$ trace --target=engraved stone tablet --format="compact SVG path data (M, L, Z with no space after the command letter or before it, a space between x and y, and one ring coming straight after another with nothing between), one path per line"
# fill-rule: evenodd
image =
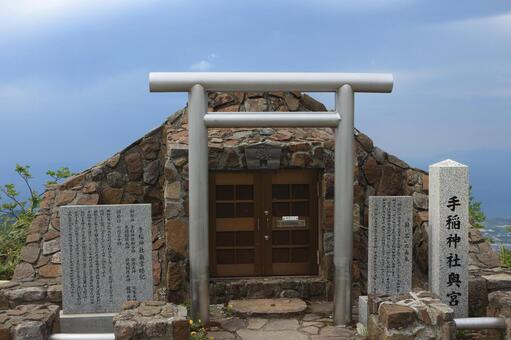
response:
M280 169L281 148L279 145L275 145L263 143L249 146L245 147L245 153L247 165L248 169Z
M411 291L412 269L412 243L413 199L409 196L369 196L369 225L368 256L368 293L391 294Z
M153 295L151 247L151 208L149 204L132 204L128 205L103 205L69 206L60 207L60 221L63 276L63 313L118 312L122 303L128 300L151 300Z
M469 225L468 213L469 197L468 166L450 160L446 160L430 166L429 187L429 226L430 230L429 241L429 286L432 292L436 293L442 301L453 309L456 318L463 318L468 316L468 253L469 245L468 241Z

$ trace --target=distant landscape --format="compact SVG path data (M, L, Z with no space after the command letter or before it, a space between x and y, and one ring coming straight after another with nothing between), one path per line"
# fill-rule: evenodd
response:
M496 217L494 218L487 218L485 223L485 227L482 231L483 235L491 240L493 249L498 250L502 246L506 247L507 249L511 250L511 232L508 230L511 225L511 218Z

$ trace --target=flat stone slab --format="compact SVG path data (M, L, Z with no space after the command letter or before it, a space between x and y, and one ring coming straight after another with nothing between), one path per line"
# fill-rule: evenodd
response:
M299 323L298 320L294 319L273 319L275 320L271 320L265 325L264 330L295 330L299 327Z
M321 329L320 334L321 336L334 337L342 337L344 338L348 337L353 336L353 331L344 327L340 326L326 326Z
M260 331L254 330L242 329L237 332L237 334L241 339L246 340L282 340L286 339L301 340L307 340L309 339L308 335L295 331L286 330L282 331Z
M266 324L268 320L267 319L259 318L250 318L248 321L247 329L255 330L260 329Z
M482 277L487 280L487 286L488 290L496 290L507 289L511 287L511 275L507 273L497 273L499 274L487 275L483 275Z
M221 327L231 332L233 332L239 329L247 327L246 326L247 322L246 320L235 317L234 318L230 318L221 322L220 323Z
M235 339L236 337L235 335L229 332L225 331L212 331L207 333L207 337L208 339L212 338L217 340L230 339Z
M301 331L310 334L315 335L319 333L319 328L315 326L309 326L301 328Z
M280 315L272 318L252 317L244 318L236 316L232 316L228 318L223 317L218 320L213 319L210 321L216 325L209 329L208 335L220 340L225 339L248 340L285 340L289 339L326 340L355 339L366 339L366 337L357 335L356 329L351 327L333 326L331 318L324 318L312 321L304 321L305 315L294 316L290 317ZM318 319L318 314L306 314L308 319Z
M240 315L255 315L278 316L290 315L303 313L306 310L307 306L303 300L295 298L279 298L275 299L259 299L237 300L231 300L228 304L232 306L233 313Z
M314 321L322 318L322 316L317 314L311 313L307 314L301 319L304 321Z
M324 316L328 316L333 313L333 303L328 301L313 301L309 303L307 312L309 313L318 314Z

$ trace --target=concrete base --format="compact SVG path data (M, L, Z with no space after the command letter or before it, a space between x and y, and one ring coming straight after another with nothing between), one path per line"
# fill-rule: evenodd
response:
M65 314L60 310L60 329L61 333L113 333L113 317L118 313L99 313L69 314Z
M358 306L359 308L359 323L363 324L366 328L367 327L368 321L368 296L359 296Z

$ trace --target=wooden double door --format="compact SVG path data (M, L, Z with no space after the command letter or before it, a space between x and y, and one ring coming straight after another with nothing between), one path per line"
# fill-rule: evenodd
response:
M318 180L316 172L312 170L276 170L270 171L236 172L214 172L210 174L209 184L210 200L210 267L212 277L268 276L289 275L317 275L317 244L318 240L317 229Z

